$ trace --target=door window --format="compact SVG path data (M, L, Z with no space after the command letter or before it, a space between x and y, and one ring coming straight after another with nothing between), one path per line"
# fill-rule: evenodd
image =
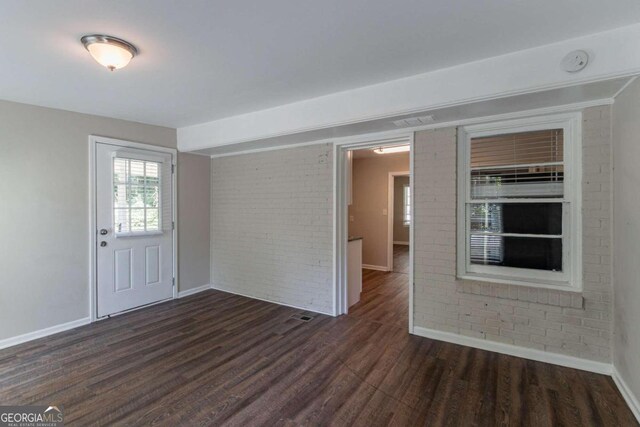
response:
M160 180L161 163L152 161L115 157L113 161L113 227L116 235L135 235L156 234L161 232L161 209L161 189Z

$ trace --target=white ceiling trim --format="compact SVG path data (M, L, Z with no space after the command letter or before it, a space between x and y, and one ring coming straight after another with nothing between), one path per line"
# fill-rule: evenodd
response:
M274 146L252 149L240 150L227 153L215 154L208 156L213 159L216 158L234 156L238 155L264 152L284 149L293 148L303 147L313 145L327 144L331 144L333 140L318 140L306 142Z
M178 129L178 146L181 151L190 151L239 143L344 125L482 101L640 74L640 24L626 27L448 68L393 81L337 93L286 105ZM561 69L560 62L566 53L576 49L586 50L591 56L590 65L580 73L570 75Z
M418 126L389 131L368 133L352 136L324 139L306 142L251 149L247 149L224 153L210 155L211 159L216 158L263 152L291 148L323 144L332 144L343 147L354 148L376 144L389 144L397 145L407 143L410 139L414 132L488 123L497 121L501 121L562 113L582 111L587 108L606 105L613 105L615 101L612 97L591 101L515 112L511 113L465 119Z

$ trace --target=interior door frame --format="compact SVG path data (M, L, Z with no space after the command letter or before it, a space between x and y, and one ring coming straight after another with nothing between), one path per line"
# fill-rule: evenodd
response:
M178 234L177 189L177 150L148 144L96 135L89 135L89 251L90 255L89 270L89 309L91 322L102 320L109 317L97 318L97 311L97 228L97 185L96 150L97 144L105 144L120 147L125 147L160 152L170 154L172 171L171 178L172 198L171 202L172 210L172 243L173 299L177 299L178 293L177 232ZM136 308L124 312L136 310Z
M334 177L334 197L333 210L334 234L333 238L334 252L334 284L333 288L334 308L334 315L339 316L348 312L347 293L347 261L348 215L347 186L347 151L357 149L376 148L381 146L410 145L410 168L409 173L411 194L413 194L414 180L414 132L404 133L393 132L393 134L385 133L344 138L334 141L333 153ZM409 259L409 287L408 332L413 334L414 324L414 237L414 220L410 224L409 240L410 244ZM411 217L414 218L414 204L411 203Z
M388 172L388 202L387 215L388 219L387 230L388 233L387 238L387 267L390 272L393 272L394 266L393 259L395 216L395 177L409 176L410 186L411 187L411 171L401 171L399 172ZM411 221L409 226L411 229Z

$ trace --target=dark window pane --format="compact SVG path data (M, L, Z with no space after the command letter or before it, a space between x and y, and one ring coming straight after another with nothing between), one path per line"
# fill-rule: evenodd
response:
M504 233L531 234L545 234L558 235L562 234L562 203L532 203L528 204L503 204Z
M471 225L471 232L488 232L501 233L562 235L562 203L489 203L477 204L469 204Z
M552 271L562 271L562 240L558 238L538 238L494 236L472 234L470 240L470 259L472 264L483 265L491 265Z

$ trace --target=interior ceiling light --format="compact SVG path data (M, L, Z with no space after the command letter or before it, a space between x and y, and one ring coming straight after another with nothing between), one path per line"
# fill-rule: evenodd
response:
M401 145L397 146L380 147L373 150L376 154L384 154L395 153L406 152L410 151L410 146L408 145Z
M115 37L104 35L95 34L81 37L81 41L85 47L96 61L107 68L111 71L125 67L138 52L135 46L124 40Z

